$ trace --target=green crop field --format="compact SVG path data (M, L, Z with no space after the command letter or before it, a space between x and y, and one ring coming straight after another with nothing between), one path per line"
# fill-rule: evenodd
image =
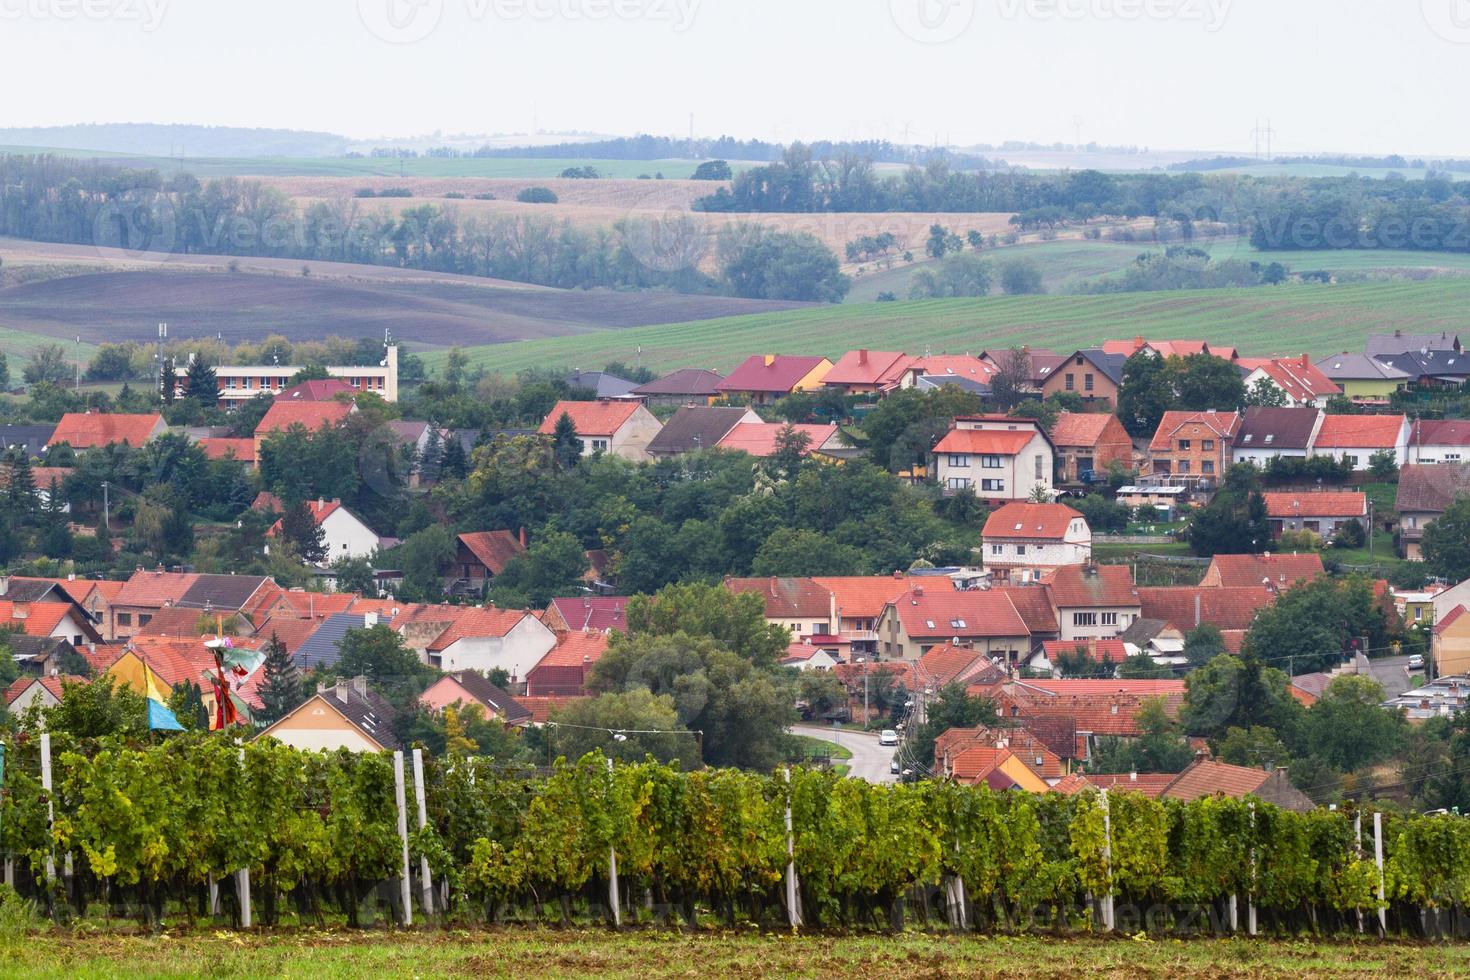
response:
M1245 261L1280 262L1296 273L1321 270L1340 275L1425 271L1443 275L1470 275L1470 254L1408 250L1256 251L1242 237L1232 237L1193 244L1211 253L1217 261L1235 259ZM981 253L996 263L1020 257L1037 263L1042 272L1044 286L1048 293L1061 292L1074 283L1118 274L1144 252L1161 250L1163 246L1147 243L1123 243L1103 241L1061 240L1001 247ZM850 304L876 301L879 292L891 292L900 298L906 297L916 270L934 265L934 259L906 265L897 261L892 269L882 270L869 264L868 271L857 277L845 302Z
M414 157L401 160L381 157L186 157L140 156L102 151L13 146L0 146L0 153L44 153L83 158L106 158L111 162L155 168L165 172L186 171L202 178L247 175L274 176L392 176L419 177L492 177L515 178L555 177L568 167L593 165L605 177L630 178L661 173L668 179L689 178L700 161L671 159L654 161L554 159L507 157Z
M422 930L410 932L315 930L258 934L220 932L168 933L154 937L70 931L0 943L6 977L310 976L317 978L380 976L447 976L648 978L659 977L753 976L890 980L894 977L1078 977L1213 978L1417 976L1421 978L1463 976L1470 967L1470 946L1389 942L1280 941L1233 939L1173 940L1140 935L1120 938L990 937L913 933L891 936L800 936L755 933L648 931L618 934L605 930L577 929Z
M1419 282L1376 282L1342 285L1301 284L1267 288L1118 294L1098 296L1027 296L846 305L595 332L575 336L466 348L473 363L501 373L539 366L597 367L614 360L639 361L656 370L692 365L726 371L748 355L760 353L801 353L834 356L857 347L906 351L959 352L1020 344L1066 350L1139 334L1160 338L1203 338L1240 347L1245 354L1306 353L1317 355L1360 349L1368 333L1400 328L1407 331L1459 328L1470 297L1470 278L1442 278ZM443 353L425 357L435 367Z

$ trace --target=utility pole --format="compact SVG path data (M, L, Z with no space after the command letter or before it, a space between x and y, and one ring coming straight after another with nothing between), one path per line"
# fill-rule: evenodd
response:
M76 376L75 388L78 394L80 390L81 374L81 361L80 336L76 335Z
M110 518L109 497L108 493L109 489L109 485L108 481L102 481L101 486L104 497L104 520L103 525L110 535Z

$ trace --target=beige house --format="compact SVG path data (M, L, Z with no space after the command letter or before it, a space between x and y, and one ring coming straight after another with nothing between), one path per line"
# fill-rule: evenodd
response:
M598 454L613 455L636 462L649 461L648 447L663 426L640 401L602 399L593 402L559 401L543 421L538 431L545 435L553 434L562 415L570 417L581 441L583 457Z
M363 676L348 680L341 680L333 687L320 686L317 693L300 706L262 732L260 738L271 737L291 747L306 751L333 751L344 748L354 751L369 752L391 751L400 747L392 731L392 710L381 698L370 690Z
M1432 651L1435 673L1440 676L1446 676L1470 674L1470 612L1465 605L1457 605L1433 626Z
M1055 448L1045 432L1034 420L997 415L956 417L953 428L934 447L937 480L947 493L970 489L983 500L1000 502L1029 499L1036 487L1052 490L1055 467Z

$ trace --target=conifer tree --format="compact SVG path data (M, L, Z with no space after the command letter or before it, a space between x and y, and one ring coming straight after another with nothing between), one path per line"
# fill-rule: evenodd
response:
M279 720L305 700L305 694L299 669L287 652L277 635L273 633L265 648L266 658L262 668L265 672L260 694L264 707L263 716L267 723Z

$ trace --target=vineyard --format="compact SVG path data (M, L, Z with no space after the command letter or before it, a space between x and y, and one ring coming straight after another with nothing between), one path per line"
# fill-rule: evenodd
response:
M7 746L0 834L17 889L58 921L130 914L147 926L211 923L211 883L218 885L218 916L242 917L232 876L246 868L255 926L369 925L377 914L465 924L673 924L789 930L899 930L909 925L993 933L1122 931L1188 935L1254 931L1264 935L1460 935L1470 886L1470 825L1457 816L1283 811L1264 803L1219 798L1158 802L1136 794L1062 796L1000 793L937 782L887 788L805 769L768 776L732 770L684 771L651 763L613 767L595 756L542 771L512 771L486 758L424 759L407 780L423 787L421 811L411 787L403 809L402 756L301 753L266 740L244 746L213 736L186 735L153 747L55 736L46 773L37 737ZM1381 819L1381 878L1372 826Z

